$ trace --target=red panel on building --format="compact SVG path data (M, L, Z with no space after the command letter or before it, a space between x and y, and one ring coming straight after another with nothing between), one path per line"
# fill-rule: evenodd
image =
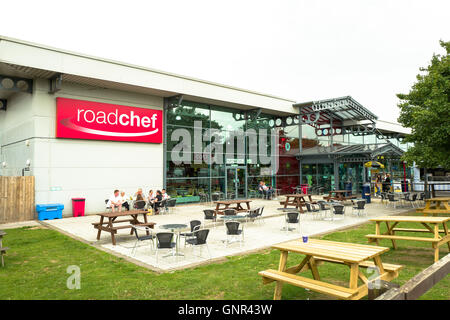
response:
M61 138L118 141L125 141L155 143L162 143L163 118L163 114L161 110L148 109L88 101L63 98L57 98L56 101L57 112L56 137Z

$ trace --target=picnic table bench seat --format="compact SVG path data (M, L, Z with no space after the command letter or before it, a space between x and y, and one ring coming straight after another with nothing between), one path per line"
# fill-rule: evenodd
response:
M11 248L7 247L1 247L0 250L0 252L3 252L1 253L5 252Z
M401 265L386 263L382 263L384 270L394 273L397 273L404 267ZM319 265L321 261L322 262L331 262L339 264L344 264L344 262L337 260L320 257L314 257L315 261L317 261ZM376 266L374 262L372 261L367 260L359 263L359 267L365 268L369 268L374 267ZM308 268L307 264L305 267Z
M435 209L431 208L429 209L423 209L420 211L418 212L425 214L423 215L428 215L428 214L432 215L443 214L450 214L450 212L448 210L444 209Z
M147 222L149 223L144 223L134 224L133 226L145 227L149 227L153 228L155 224L154 222Z
M123 220L115 220L114 223L130 222L134 221L134 219L127 219ZM92 225L96 226L100 224L100 222L96 222L92 223ZM109 224L109 222L107 221L105 222L103 222L102 225L107 224Z
M263 282L280 281L296 286L312 290L321 293L326 294L343 299L349 299L358 293L358 289L353 289L345 288L326 283L312 279L297 275L286 272L270 269L263 271L259 272L259 275L263 277Z
M400 236L398 235L381 235L373 234L369 234L365 236L370 239L379 239L398 240L418 241L437 243L442 239L427 238L425 237Z

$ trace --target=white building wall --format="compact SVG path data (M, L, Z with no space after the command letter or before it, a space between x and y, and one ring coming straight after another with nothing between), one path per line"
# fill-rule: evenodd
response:
M20 94L18 98L8 100L8 110L3 116L4 127L2 137L2 146L10 142L11 146L2 147L2 156L8 164L2 175L19 175L27 159L31 159L31 170L29 174L36 176L36 204L61 203L65 206L64 215L72 215L71 197L86 197L86 213L93 213L106 210L104 200L110 196L114 189L124 190L128 195L134 194L138 188L143 188L146 193L150 189L161 189L163 184L163 144L155 144L67 139L59 139L55 138L56 116L56 98L61 97L124 105L144 108L163 109L163 98L73 84L63 83L62 89L53 95L48 93L48 80L38 79L35 83L35 89L32 95ZM25 143L24 139L29 140L29 147Z
M6 162L4 169L0 164L0 174L12 176L22 175L22 169L25 168L27 160L33 158L33 148L29 139L34 136L34 123L31 117L32 111L31 107L33 96L25 93L18 93L8 97L7 111L0 111L0 143L1 149L0 153L1 163Z

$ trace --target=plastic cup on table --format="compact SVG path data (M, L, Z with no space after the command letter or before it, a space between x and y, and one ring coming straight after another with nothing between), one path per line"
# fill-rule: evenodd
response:
M302 239L303 243L307 243L308 241L308 236L302 236Z

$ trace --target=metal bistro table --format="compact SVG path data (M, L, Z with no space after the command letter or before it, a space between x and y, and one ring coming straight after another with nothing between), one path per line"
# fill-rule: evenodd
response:
M227 221L236 220L243 220L247 218L247 216L241 215L222 215L224 216L220 216L219 218Z
M184 254L179 252L179 244L180 232L184 229L188 228L188 225L186 224L164 224L166 225L161 225L161 228L171 230L171 232L175 233L176 235L176 250L175 255L178 256L184 256Z

